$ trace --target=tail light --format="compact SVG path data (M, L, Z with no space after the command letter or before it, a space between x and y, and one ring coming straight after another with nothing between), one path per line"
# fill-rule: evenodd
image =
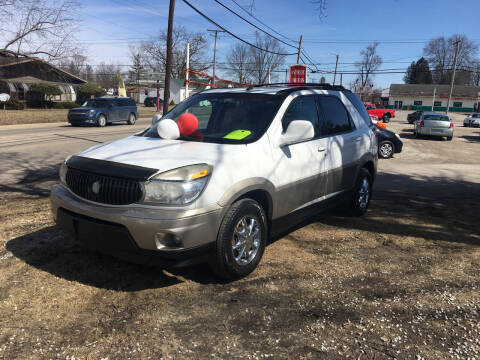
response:
M450 128L454 128L454 124L452 121L450 124Z
M422 127L424 127L424 121L423 120L419 122L419 126Z

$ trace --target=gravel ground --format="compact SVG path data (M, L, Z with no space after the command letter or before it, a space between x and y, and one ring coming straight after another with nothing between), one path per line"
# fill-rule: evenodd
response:
M480 129L456 127L454 141L413 139L412 126L406 123L406 113L400 112L389 128L401 134L405 144L403 152L388 160L379 161L379 174L370 211L364 218L344 217L341 211L331 211L309 219L269 245L257 271L245 279L229 283L218 282L204 265L175 271L134 265L83 249L55 227L50 217L47 193L43 189L54 181L55 171L31 173L14 187L0 192L0 359L194 359L199 358L235 359L311 359L407 359L480 359L480 226L478 221L480 192ZM457 127L463 117L455 116Z

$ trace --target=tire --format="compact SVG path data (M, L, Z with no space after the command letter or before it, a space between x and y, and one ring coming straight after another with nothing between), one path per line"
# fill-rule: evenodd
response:
M395 146L394 145L391 141L385 140L386 141L382 141L378 146L378 153L379 157L384 158L382 159L387 159L393 156L395 150Z
M415 128L414 134L416 139L421 139L422 137Z
M103 114L99 116L97 120L97 126L102 127L106 126L107 124L107 120L106 118Z
M350 213L354 216L361 216L365 214L369 207L372 194L372 178L368 170L363 167L360 171L356 181L355 187L352 194L352 198L350 204Z
M268 233L267 222L264 210L259 203L254 200L248 198L239 200L232 205L223 218L218 234L214 250L210 259L210 266L216 275L221 278L228 280L234 280L242 278L250 274L258 265L263 255L265 249ZM258 236L250 236L242 237L240 234L244 231L249 231L248 225L253 226ZM250 247L249 251L250 257L246 257L245 249Z
M448 140L446 141L450 141L454 138L451 136L448 136L446 139Z
M383 122L388 123L389 123L391 117L390 113L385 113L382 117Z
M127 121L128 124L130 125L134 125L136 121L136 119L135 114L132 113L131 112Z
M469 124L467 123L468 124L464 123L463 124L464 127L469 127Z

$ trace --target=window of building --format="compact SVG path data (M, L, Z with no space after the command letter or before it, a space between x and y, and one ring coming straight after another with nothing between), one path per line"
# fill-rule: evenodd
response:
M434 104L435 107L439 107L442 106L442 102L440 101L435 101Z
M325 130L324 132L329 135L333 134L340 133L351 130L352 128L346 108L338 98L333 96L319 96L319 103L321 110L323 126L322 126Z
M453 107L456 107L461 108L462 106L462 102L453 102Z
M414 100L414 106L422 106L423 102L419 100Z
M307 96L300 96L294 99L290 104L282 119L282 125L283 131L287 131L286 130L291 121L298 120L305 120L310 121L313 125L315 129L318 129L318 116L317 109L315 101L315 98L312 94Z

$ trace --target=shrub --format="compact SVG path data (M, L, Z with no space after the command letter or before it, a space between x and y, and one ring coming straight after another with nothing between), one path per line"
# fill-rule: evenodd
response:
M5 108L9 110L23 110L24 108L24 104L14 98L10 98L5 104ZM3 110L3 103L0 104L2 105L1 107Z
M37 93L41 95L41 105L43 108L47 108L51 107L52 103L52 96L61 95L62 93L59 87L57 86L46 83L35 83L30 86L30 92L35 93Z
M83 103L93 95L93 96L97 97L105 95L105 90L93 84L84 84L78 89L77 94L77 104L81 104Z
M75 102L68 101L64 102L55 102L52 104L52 108L55 109L69 109L73 108L78 107L78 104Z

